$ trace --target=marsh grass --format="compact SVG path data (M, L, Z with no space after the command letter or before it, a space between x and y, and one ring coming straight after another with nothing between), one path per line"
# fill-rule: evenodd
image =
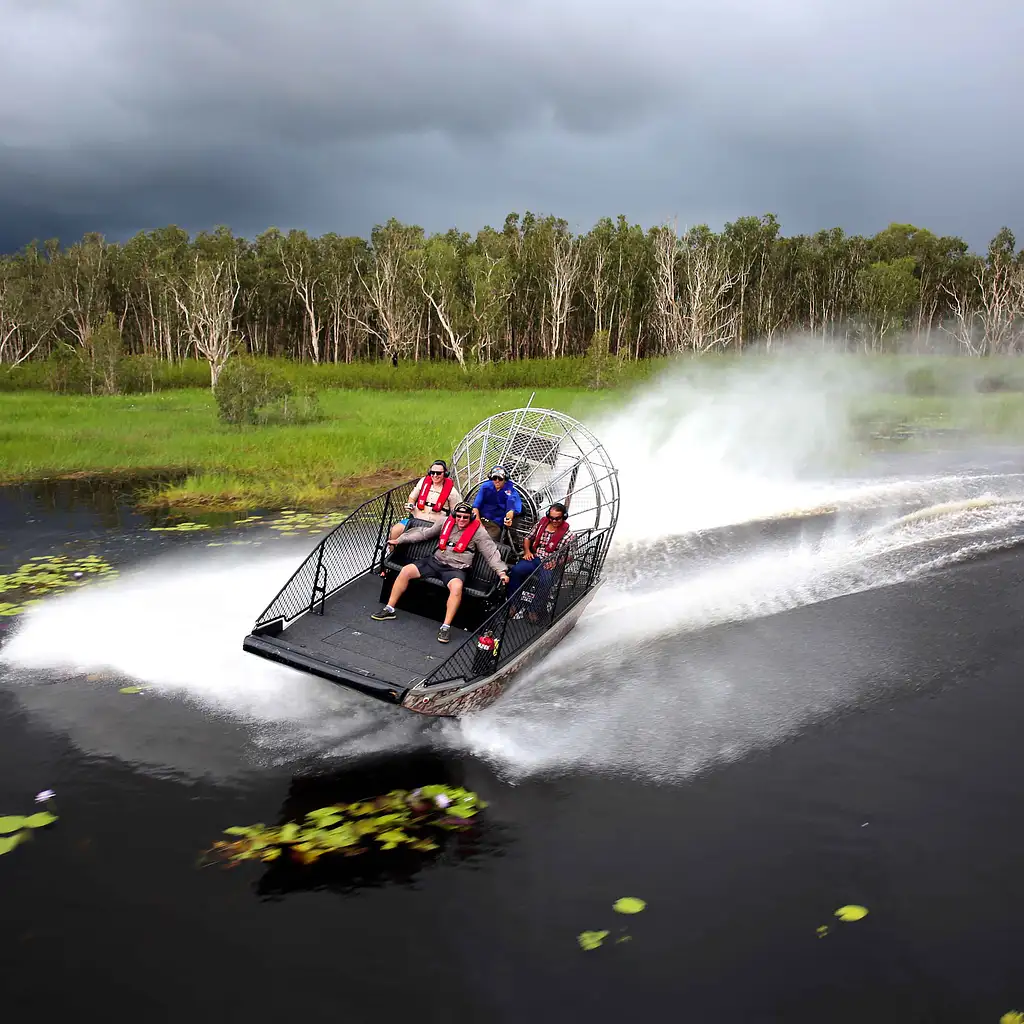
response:
M0 483L87 474L162 472L178 481L151 485L141 504L212 511L293 506L311 509L347 507L417 474L430 459L448 456L468 429L491 414L527 404L534 387L443 391L426 384L422 390L327 389L320 391L321 420L303 425L232 426L218 422L215 401L208 388L173 389L138 395L84 396L22 391L0 395ZM879 385L857 402L851 414L863 442L907 428L941 428L1012 440L1024 440L1024 393L1000 387L977 388L979 379L1013 381L1014 367L1004 371L997 362L893 359L868 359ZM624 406L645 385L638 379L597 391L583 387L537 388L534 402L592 422L599 414ZM758 356L687 360L683 373L706 377L710 387L719 370L741 366L754 370Z
M322 419L314 424L247 427L220 424L210 390L193 389L134 396L56 396L34 391L0 397L0 481L7 482L72 474L162 470L188 476L181 483L151 487L142 503L225 509L294 504L312 508L352 502L409 478L434 457L447 457L464 434L477 422L503 409L525 405L531 391L474 391L451 397L432 392L379 393L366 391L328 391L321 398ZM534 403L580 414L612 398L565 389L537 392Z

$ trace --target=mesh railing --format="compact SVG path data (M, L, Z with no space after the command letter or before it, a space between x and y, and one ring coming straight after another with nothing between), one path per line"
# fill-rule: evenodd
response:
M256 629L275 621L281 621L284 625L323 602L343 586L373 567L391 524L406 516L405 504L414 479L372 499L356 509L321 540L257 620Z
M442 664L423 681L427 686L459 679L470 681L491 674L510 662L522 649L561 617L598 582L611 538L611 529L604 529L573 537L568 559L554 569L548 584L542 584L530 577L520 591L500 608ZM478 650L477 638L489 631L497 642L495 654Z

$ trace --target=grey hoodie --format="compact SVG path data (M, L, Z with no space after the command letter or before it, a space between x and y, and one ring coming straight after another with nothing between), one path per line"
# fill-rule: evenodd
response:
M497 574L507 573L508 567L502 559L498 548L481 523L463 553L454 551L454 546L463 533L471 524L461 530L456 522L445 550L437 550L433 552L438 562L454 569L470 570L475 552L479 552ZM417 527L407 530L394 542L396 546L439 537L442 531L445 520L441 520L428 527Z

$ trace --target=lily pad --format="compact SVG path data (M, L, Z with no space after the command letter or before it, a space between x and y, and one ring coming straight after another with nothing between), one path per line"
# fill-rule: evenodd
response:
M5 816L0 818L0 835L6 835L20 831L25 825L25 818L22 816Z
M22 840L26 833L19 832L11 836L0 836L0 855L8 853L14 849Z
M638 913L644 910L646 906L646 902L641 899L630 897L625 897L617 900L613 905L613 909L619 913L630 914Z
M835 916L845 922L854 922L863 919L868 913L867 908L857 905L846 905L835 910Z
M830 930L828 925L822 925L817 928L816 932L818 937L821 938L825 937L829 932Z
M56 816L46 811L41 811L26 817L23 824L27 828L40 828L53 823L59 819Z
M1024 1024L1024 1013L1017 1011L1009 1011L1001 1016L1000 1020L1000 1024Z
M145 688L137 686L127 686L119 689L119 693L131 695L145 692Z
M579 934L578 939L580 946L585 950L591 950L600 946L608 935L610 931L605 930L601 931L585 931Z

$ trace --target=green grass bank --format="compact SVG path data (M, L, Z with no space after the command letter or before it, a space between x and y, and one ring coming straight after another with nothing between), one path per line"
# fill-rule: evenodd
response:
M183 508L225 509L297 505L310 509L350 504L416 474L427 460L448 456L467 430L490 414L526 404L532 391L516 390L466 392L454 397L435 392L324 391L320 398L322 421L299 426L231 427L220 422L209 390L184 389L145 395L121 396L56 396L35 391L0 395L0 482L9 483L59 476L164 472L185 475L187 479L151 492L144 503L164 503ZM581 415L614 401L617 395L562 389L538 391L534 403Z
M209 387L174 387L143 393L105 396L61 395L33 388L0 392L0 483L10 483L65 476L163 473L179 482L151 486L142 503L197 510L299 507L313 509L347 507L417 473L429 459L447 456L469 428L492 413L524 405L536 390L535 404L559 409L586 421L626 404L650 386L645 377L626 375L614 387L596 390L579 387L446 388L443 381L460 370L447 364L425 368L426 382L419 388L332 388L314 375L328 369L292 364L289 371L320 388L320 421L303 425L236 427L220 423ZM937 428L1024 443L1024 387L1016 388L1019 363L942 358L852 357L850 362L835 364L845 376L847 367L869 372L871 380L847 410L864 449L902 432ZM734 371L739 371L770 397L770 381L759 376L769 361L750 355L678 361L675 368L711 392ZM549 377L560 368L572 378L568 361L545 365ZM691 391L680 387L677 411L681 416Z

